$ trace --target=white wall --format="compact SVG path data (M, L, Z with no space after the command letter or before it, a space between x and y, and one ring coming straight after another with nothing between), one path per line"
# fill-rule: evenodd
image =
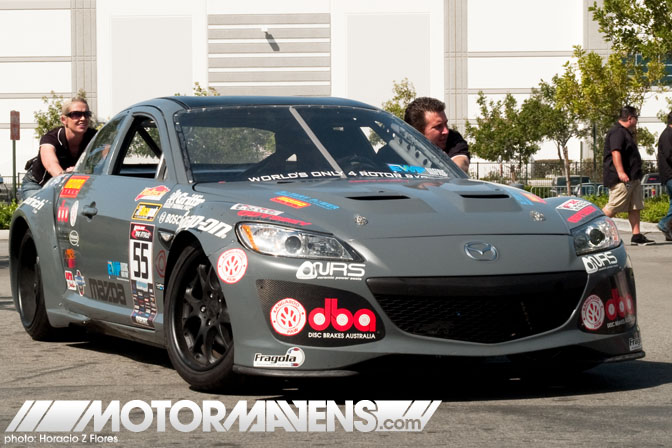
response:
M96 4L97 37L98 99L98 116L103 119L110 118L122 109L140 101L159 96L172 95L176 93L191 94L194 82L200 82L202 86L207 84L207 17L205 0L194 0L187 2L176 0L98 0Z
M393 83L406 78L415 86L419 96L443 97L444 79L444 33L443 0L371 0L367 1L353 0L332 1L332 95L355 99L378 106L393 96Z

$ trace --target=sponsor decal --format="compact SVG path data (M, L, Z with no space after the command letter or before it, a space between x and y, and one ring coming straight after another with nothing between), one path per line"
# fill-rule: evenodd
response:
M89 178L91 176L85 176L73 175L66 181L61 191L60 196L62 198L76 198L78 195L81 189Z
M302 178L307 178L309 177L308 173L304 172L289 172L291 173L276 174L268 175L264 175L256 177L251 177L247 180L251 182L268 181L278 181L295 179Z
M79 245L79 235L77 231L73 230L71 231L70 231L68 236L69 242L72 246L78 247Z
M294 193L286 191L280 191L275 193L282 196L281 197L291 198L294 199L318 206L319 207L330 210L334 210L339 208L339 206L314 198L297 193Z
M531 201L530 201L525 197L516 192L509 192L513 197L518 202L522 205L529 206L533 205Z
M245 211L254 212L269 215L280 215L284 213L281 211L252 205L237 203L239 204L234 204L231 208L232 210Z
M238 212L238 216L252 218L256 218L261 219L288 224L306 226L313 224L311 223L300 220L287 217L253 211L248 211L242 210Z
M338 308L338 299L332 298L326 298L324 306L313 309L308 316L308 323L312 329L320 331L330 328L330 327L340 332L348 331L354 325L360 332L375 332L376 328L376 316L371 310L365 309L361 309L354 313L344 308Z
M115 261L108 261L107 264L108 276L113 277L124 279L129 279L128 263L126 263Z
M72 206L70 210L70 216L69 220L70 226L74 227L76 223L77 215L78 214L79 202L77 199Z
M305 325L306 321L306 313L305 309L301 303L291 298L286 298L277 302L270 310L270 321L273 328L278 334L286 336L292 336L301 332Z
M247 257L244 251L236 248L225 251L219 257L217 265L217 273L222 281L228 284L234 284L244 277L247 267Z
M68 222L70 210L68 206L66 206L66 200L63 200L60 206L58 207L57 212L57 222Z
M72 249L66 249L64 252L64 259L66 266L70 269L72 269L76 267L76 260L75 251Z
M424 167L395 164L387 164L391 171L395 173L403 173L407 175L407 177L423 177L417 175L424 174L443 176L447 175L445 171L440 169Z
M46 199L39 199L32 196L27 198L22 202L27 205L31 207L33 209L33 213L36 213L42 209L42 207L49 201Z
M274 202L275 202L294 208L302 208L310 206L310 204L306 202L288 197L284 196L280 196L269 199Z
M130 276L131 280L146 282L150 283L153 282L152 275L153 259L153 238L154 226L145 224L131 223L130 227L129 244L129 258Z
M557 209L574 211L578 211L586 207L591 205L591 203L587 201L580 199L571 199L566 201L560 205L556 207Z
M162 283L155 283L156 289L160 291L164 291L164 284Z
M158 276L162 278L165 276L165 272L167 260L167 258L165 250L161 249L157 254L155 263L155 267L157 271Z
M187 211L194 207L199 205L206 201L204 196L200 194L192 194L182 191L178 189L178 190L172 193L167 199L164 204L164 208L171 209L183 210Z
M610 329L622 326L634 322L635 318L634 301L630 295L622 296L617 288L612 288L611 293L611 299L607 301L605 306L606 310L606 315L609 322L607 322L607 328Z
M204 216L196 215L192 216L188 215L183 217L177 230L178 231L195 228L196 229L210 234L220 238L225 238L232 227L229 225L213 218L205 218Z
M305 359L305 355L302 349L298 347L290 347L284 355L266 355L259 353L255 353L253 360L253 367L259 367L284 368L293 368L300 367L303 363Z
M640 351L642 348L641 338L638 334L636 337L629 338L629 347L630 351Z
M267 280L257 280L257 291L263 307L270 317L268 324L275 338L293 345L306 346L334 347L369 343L381 340L385 335L384 323L373 307L363 298L349 291L304 283Z
M99 445L117 443L121 440L120 436L109 434L123 432L130 433L178 431L182 433L203 432L249 432L256 433L280 431L292 434L299 432L334 432L340 429L349 432L422 432L442 402L438 400L344 400L250 400L241 400L233 404L211 399L198 402L190 400L153 400L149 402L135 399L125 403L118 400L111 400L107 405L100 400L26 400L11 421L5 430L5 444L62 444L68 446L79 444Z
M330 262L316 261L318 262L305 261L298 269L296 273L296 278L302 280L320 279L333 280L361 280L365 274L365 264L336 262Z
M90 292L91 290L90 297L95 300L126 305L126 299L123 285L115 282L102 280L98 280L91 278L89 280Z
M132 220L153 221L156 216L161 208L161 204L152 203L140 202L136 207L132 215Z
M143 327L154 328L154 324L153 323L157 313L157 304L153 284L149 283L132 280L131 283L132 296L134 305L131 317L132 322Z
M531 201L537 203L545 204L547 203L545 200L538 196L532 193L525 191L520 191L519 193L524 196Z
M180 226L182 219L184 219L186 215L182 214L183 215L168 213L164 211L159 215L158 222L161 224L168 224Z
M148 187L144 189L136 196L135 201L142 199L155 200L160 200L164 195L170 191L170 189L163 185L152 187Z
M66 269L65 273L65 277L67 288L70 290L76 291L77 289L77 284L75 281L74 275L72 271L67 271Z
M610 251L609 252L599 253L590 255L582 256L582 260L587 273L591 274L597 272L618 266L618 260L616 256Z
M77 270L74 279L77 286L78 294L79 292L80 296L84 296L86 283L84 278L79 270Z
M589 205L574 214L567 219L567 221L573 223L577 223L593 213L598 212L598 208L592 205Z
M592 295L587 298L582 307L581 313L582 321L586 329L591 330L598 330L603 325L605 317L605 308L601 299L596 295Z

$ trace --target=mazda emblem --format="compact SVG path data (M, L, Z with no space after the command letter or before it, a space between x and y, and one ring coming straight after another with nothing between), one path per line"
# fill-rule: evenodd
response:
M498 252L496 248L492 245L488 243L476 241L474 242L470 242L465 244L464 248L465 252L468 257L478 261L495 261L498 257Z

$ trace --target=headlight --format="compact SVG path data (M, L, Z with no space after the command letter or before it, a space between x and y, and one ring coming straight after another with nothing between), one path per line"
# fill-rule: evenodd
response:
M572 230L573 239L577 255L600 251L617 247L620 243L620 237L615 223L609 217L603 216Z
M239 223L236 227L236 232L241 243L248 248L262 254L299 258L315 258L328 259L355 260L359 257L336 238L328 235L278 226L270 224L258 223Z

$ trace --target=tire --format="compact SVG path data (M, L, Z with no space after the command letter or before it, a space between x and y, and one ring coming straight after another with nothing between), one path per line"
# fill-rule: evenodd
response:
M231 386L238 380L233 372L234 347L231 321L218 277L213 267L199 248L193 244L186 247L177 260L168 285L168 293L165 306L166 322L166 347L172 363L178 374L196 389L207 391L217 391Z
M57 331L49 324L44 301L44 294L39 259L31 231L27 230L19 246L18 265L16 272L16 281L18 293L18 309L23 327L30 336L35 340L43 341L52 339Z

